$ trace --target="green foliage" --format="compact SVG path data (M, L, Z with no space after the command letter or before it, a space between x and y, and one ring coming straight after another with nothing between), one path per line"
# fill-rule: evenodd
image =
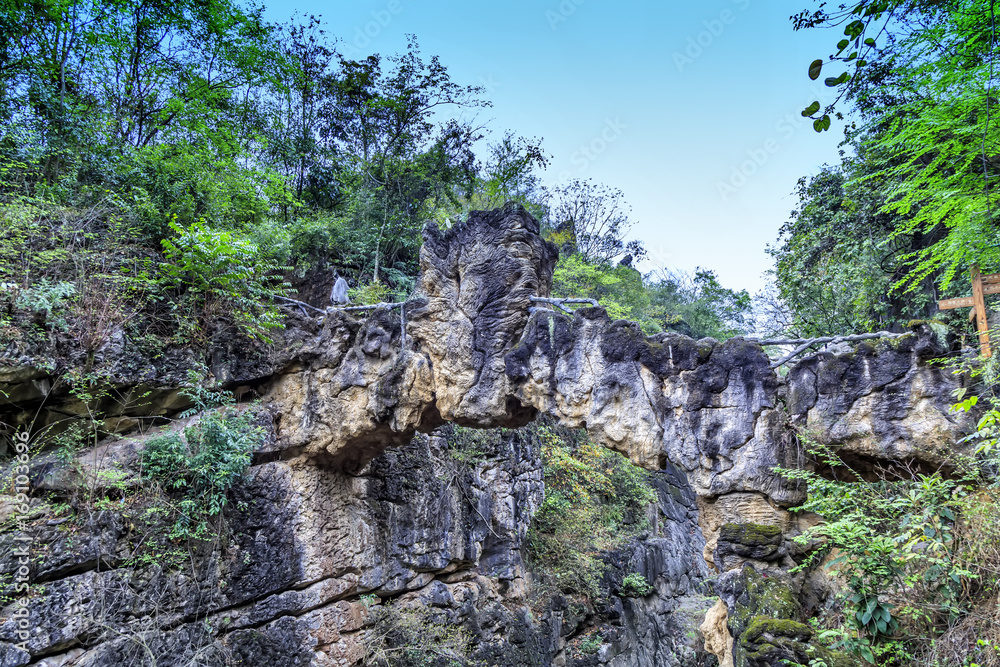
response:
M827 85L840 89L838 100L827 108L827 114L844 98L852 104L858 122L852 125L848 136L861 155L862 167L846 160L847 188L877 193L874 215L866 215L876 227L867 233L872 243L864 248L863 234L848 233L853 246L862 246L862 274L890 278L891 286L900 295L922 292L929 301L936 300L935 284L944 292L961 283L968 267L979 262L987 272L1000 266L1000 250L996 240L997 203L994 185L1000 128L989 119L996 115L994 5L986 0L952 3L913 2L909 0L866 0L832 9L821 6L793 17L796 29L820 27L843 28L844 35L828 62L842 62L849 70L827 80ZM834 257L833 280L865 283L865 275L850 275L848 262ZM889 271L874 253L889 259ZM802 113L818 113L815 103ZM852 309L864 313L863 301ZM906 312L884 315L906 318ZM810 77L818 70L813 62ZM818 129L829 129L828 120Z
M17 295L13 302L15 307L41 315L45 322L59 330L66 331L68 327L66 312L68 304L76 294L75 284L63 281L59 282L51 282L45 277L39 282L27 288L15 291Z
M780 230L778 244L767 249L776 262L772 272L778 296L790 312L790 319L781 323L783 329L804 336L856 333L900 328L909 320L928 316L935 297L931 284L925 290L904 295L889 294L893 284L906 274L905 254L914 248L920 248L927 241L917 234L890 244L886 241L903 218L880 212L886 201L883 182L864 178L879 166L871 163L870 152L863 152L858 158L847 160L839 168L826 168L810 180L800 179L798 186L799 206Z
M1000 438L1000 412L997 408L995 402L983 411L974 432L964 438L961 442L972 441L976 446L976 453L988 456L995 455L994 451ZM976 395L971 395L952 406L952 412L970 412L978 405L979 399Z
M178 236L162 241L166 261L163 265L163 271L182 291L181 307L194 314L204 330L223 313L244 333L252 338L267 339L266 330L283 327L279 310L266 302L275 294L284 294L285 288L276 273L280 268L263 254L256 245L235 233L211 229L200 219L185 228L172 221L169 226Z
M380 303L389 303L398 301L400 295L394 292L390 286L380 282L369 282L358 287L349 289L349 295L352 303L360 305L374 305ZM405 294L401 296L405 300Z
M495 452L507 429L478 429L455 426L448 440L449 446L449 455L454 459L468 465L473 465L488 458Z
M186 227L204 219L214 227L225 229L239 228L250 229L261 224L275 206L296 203L283 192L283 182L278 174L264 165L249 167L245 164L247 155L220 155L207 146L182 142L138 147L129 151L122 159L110 165L106 177L119 191L128 193L142 232L154 240L170 236L170 221Z
M834 648L844 648L877 665L938 664L929 660L934 653L959 648L954 644L964 640L957 631L980 613L981 600L985 562L993 568L1000 548L1000 536L993 530L973 537L969 529L981 523L980 514L994 515L999 506L994 480L985 496L975 490L983 481L975 467L959 479L937 473L908 475L895 481L867 481L859 475L848 475L853 481L835 481L805 470L781 471L786 477L808 482L809 498L799 509L819 514L826 521L807 530L795 540L814 549L802 567L810 567L822 562L848 586L842 602L847 619L846 627L826 633L825 639L837 639ZM845 472L844 463L834 453L807 440L809 450L823 464ZM917 638L929 636L934 640L929 642Z
M576 648L580 654L585 656L596 654L604 643L600 635L595 633L585 635L576 645Z
M714 271L698 268L693 276L664 271L647 277L646 282L649 299L649 305L639 320L645 331L670 330L696 338L710 337L723 340L739 335L745 335L752 332L752 301L747 290L736 291L722 287Z
M624 577L621 588L621 595L628 597L643 597L650 594L653 590L653 588L641 573L631 573Z
M549 162L539 139L530 140L508 131L499 141L488 144L487 155L469 189L463 192L453 192L442 198L431 198L426 203L428 216L444 228L466 217L473 210L487 210L500 207L511 201L519 203L538 219L543 220L548 213L547 194L534 170L545 168Z
M170 534L170 538L193 539L204 539L208 536L209 522L222 511L226 503L228 490L243 476L250 465L253 451L262 444L264 437L262 428L254 424L254 414L250 411L239 413L232 409L223 409L205 413L196 424L176 432L150 439L142 452L143 476L159 483L169 491L179 492L180 498L176 506L176 518Z
M545 480L545 499L532 520L527 539L529 557L533 567L557 590L590 599L596 598L606 567L600 558L601 551L615 548L646 528L646 507L657 499L645 471L633 465L620 454L592 443L581 433L574 434L539 425L538 434L541 441Z
M203 3L184 1L161 7L139 0L65 3L48 0L0 9L0 197L41 206L93 206L95 192L117 197L133 229L116 237L124 245L139 247L165 239L178 246L170 221L187 231L201 224L214 233L238 234L240 245L258 242L257 265L294 266L299 277L331 263L407 294L413 287L422 224L441 206L452 207L478 187L492 196L528 196L536 186L532 170L545 161L537 144L506 136L482 172L471 147L481 136L471 123L447 118L447 109L488 106L479 87L456 84L436 57L424 58L412 37L404 54L355 61L340 57L315 16L280 28L264 23L261 7L246 8L226 0ZM217 304L200 296L180 304L181 339L200 339L209 320L232 309L238 330L261 339L276 321L273 309L255 310L228 295ZM42 236L48 225L36 218L0 234L0 273L27 236ZM178 290L155 300L169 302L188 293ZM32 261L47 251L27 246ZM52 279L73 282L58 270Z
M212 144L218 150L227 150L242 130L247 103L234 93L262 77L271 58L270 32L261 19L259 8L247 12L228 0L205 3L183 1L152 6L146 0L65 2L46 0L28 5L6 4L0 11L0 28L11 45L5 49L1 104L5 117L37 131L45 147L41 172L50 185L72 167L85 172L115 153L114 148L140 147L161 141L176 141L195 136Z
M587 262L582 254L574 254L560 260L554 274L552 292L554 296L570 298L594 298L605 308L612 319L636 319L648 303L648 297L644 289L641 274L636 270L626 266L612 266Z
M676 272L662 271L644 277L630 266L589 263L578 253L560 259L554 272L552 292L555 297L596 299L612 319L630 319L638 322L645 333L652 334L667 330L698 338L709 336L722 340L749 332L752 324L752 302L748 292L730 290L721 286L714 272L700 269L691 277Z

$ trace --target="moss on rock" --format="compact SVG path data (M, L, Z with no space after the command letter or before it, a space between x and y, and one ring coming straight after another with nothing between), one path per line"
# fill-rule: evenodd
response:
M782 532L779 526L764 525L751 523L726 523L721 527L719 539L749 546L768 545L780 544L782 540Z

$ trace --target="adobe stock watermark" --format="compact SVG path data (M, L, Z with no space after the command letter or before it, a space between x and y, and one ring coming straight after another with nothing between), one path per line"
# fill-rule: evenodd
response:
M721 200L725 202L741 188L780 151L782 144L804 127L812 128L813 119L789 111L774 123L774 131L777 135L770 136L757 146L746 150L746 159L731 168L728 179L717 181L716 188ZM823 104L831 97L830 89L823 90L814 88L815 98Z
M483 90L484 93L488 94L492 93L502 86L502 82L495 81L493 74L487 74L489 75L479 77L479 85Z
M546 10L545 17L552 31L556 30L558 25L568 20L586 0L561 0L554 10L552 9Z
M16 529L12 554L15 559L13 572L7 573L12 577L13 591L13 610L6 621L15 623L18 642L15 646L26 653L31 630L31 616L28 604L28 598L30 578L30 554L32 539L26 532L30 509L28 495L30 491L29 478L29 468L30 460L28 431L23 431L14 435L13 488L15 504L13 518Z
M734 23L738 15L734 10L728 8L721 11L717 17L703 21L701 25L705 28L695 35L688 38L685 48L681 51L674 51L672 57L679 73L683 72L685 67L694 63L706 50L710 48L725 31L726 27ZM751 0L731 0L739 11L744 11L750 6Z
M583 172L596 160L607 151L610 145L617 141L628 127L618 116L613 119L606 119L603 128L594 138L580 146L571 156L571 163L577 167L577 171ZM570 171L564 171L559 174L559 181L568 180L572 175Z
M384 9L370 11L372 19L363 25L356 26L353 37L346 40L343 49L344 55L350 58L354 58L362 54L367 47L390 25L395 17L402 13L405 8L403 0L389 0Z

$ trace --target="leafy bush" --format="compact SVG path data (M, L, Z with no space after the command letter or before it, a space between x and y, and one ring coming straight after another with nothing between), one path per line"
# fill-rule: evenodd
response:
M390 287L380 282L371 282L355 288L350 289L349 293L352 303L363 305L371 305L396 301L398 295L393 293Z
M894 481L867 481L857 474L851 482L830 480L808 471L782 471L786 477L808 482L808 500L798 509L819 514L826 522L808 529L795 540L805 545L818 544L801 567L812 567L829 555L834 556L826 564L848 587L841 599L847 624L838 631L836 648L848 649L870 662L883 666L960 664L932 658L947 646L952 657L973 650L975 637L959 638L955 632L981 613L984 602L995 607L995 576L1000 564L1000 531L983 526L1000 519L1000 492L995 479L983 478L975 462L956 460L960 476L914 473ZM832 452L806 439L810 453L829 466L841 467L845 464ZM960 640L965 645L956 651L954 643Z
M714 272L699 268L693 276L662 270L644 276L629 266L588 263L579 253L560 259L554 273L552 291L556 297L595 298L612 319L630 319L638 322L647 335L669 330L698 338L709 336L721 339L747 333L751 326L752 303L748 292L730 290L721 286Z
M647 527L646 507L657 499L645 471L633 465L622 455L592 443L583 434L539 426L545 477L545 499L532 521L527 538L529 559L545 581L562 592L587 598L596 598L607 565L599 558L602 551L616 548Z
M469 465L473 465L490 457L496 450L504 434L511 432L506 429L480 429L454 426L448 441L449 447L448 451L451 458Z
M155 145L133 149L108 175L122 191L130 192L140 206L136 206L145 233L155 239L169 234L163 223L173 220L187 226L199 220L207 220L215 226L230 228L260 224L274 203L282 203L284 191L277 175L264 168L249 168L240 163L238 157L222 156L208 147L199 147L182 142Z
M628 597L644 597L654 590L643 574L635 572L624 577L621 587L621 595Z
M151 439L146 445L142 455L143 471L146 477L156 481L169 490L181 492L182 496L176 511L177 517L171 532L171 538L190 538L201 539L207 536L209 520L220 513L226 504L227 492L245 473L250 466L252 452L262 444L265 432L253 423L253 414L249 412L238 413L229 408L204 414L198 423L179 432Z
M632 267L607 265L587 262L581 254L574 254L560 260L554 272L552 293L559 297L596 299L605 308L612 319L639 319L642 311L648 306L649 300L643 285L641 274Z
M36 313L42 316L47 324L65 332L68 327L66 316L66 311L69 303L76 294L76 288L74 284L65 281L53 282L43 277L38 283L17 291L17 296L14 302L15 307Z
M231 320L241 332L252 338L269 341L266 332L283 326L280 313L276 307L265 302L276 294L284 293L287 286L275 275L281 268L265 256L257 246L235 232L210 229L202 219L184 228L172 220L169 226L178 236L162 241L166 262L161 266L166 277L182 290L182 304L197 321L202 332L215 320Z
M584 656L596 654L604 643L602 637L596 633L588 634L582 638L576 646L577 651Z

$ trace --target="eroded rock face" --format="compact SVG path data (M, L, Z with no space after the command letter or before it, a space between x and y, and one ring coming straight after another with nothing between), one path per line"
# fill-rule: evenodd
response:
M708 572L702 559L693 493L677 471L656 474L659 501L649 535L624 547L609 570L607 588L618 586L626 573L641 571L656 590L643 598L611 597L597 619L576 617L559 602L532 612L522 546L531 516L542 500L543 485L537 438L511 430L482 450L473 464L458 461L445 434L418 435L410 444L384 452L355 474L316 466L274 461L253 466L246 480L236 488L226 513L227 533L199 553L187 554L163 538L169 527L144 525L141 508L114 507L71 522L48 525L43 502L24 532L0 534L0 568L16 569L15 537L22 535L45 547L32 559L31 578L45 589L31 600L32 630L24 651L17 650L16 618L0 625L0 665L25 665L46 655L44 665L98 666L155 664L162 665L354 665L365 664L365 630L384 609L406 623L408 609L431 609L441 622L465 629L474 644L473 659L484 665L547 665L560 658L568 665L587 664L593 656L574 656L570 645L583 630L599 626L606 637L606 664L650 667L657 665L695 666L700 652L689 636L712 601L702 591ZM136 450L126 441L114 458L127 464ZM181 558L180 567L168 567L167 558Z
M947 411L950 393L960 380L925 363L948 348L927 325L899 341L864 344L842 355L822 353L795 366L784 382L778 379L760 345L743 339L697 341L677 334L643 335L634 323L610 320L602 308L579 309L572 317L532 305L531 296L548 296L556 250L538 236L538 224L522 207L511 207L477 214L444 233L428 227L421 255L420 296L398 311L377 311L362 323L337 312L328 317L315 341L299 350L294 370L279 377L268 398L280 416L279 445L313 457L327 456L343 464L362 465L380 450L447 421L485 427L520 425L540 411L571 427L585 427L593 440L624 453L639 465L658 470L668 462L684 471L699 498L715 499L732 494L751 494L780 509L802 501L804 489L781 478L773 469L800 467L806 457L793 427L849 454L876 460L936 460L938 448L955 439L963 423Z
M571 426L585 426L592 439L627 454L636 464L655 469L666 460L685 471L699 496L717 496L734 492L761 492L784 506L802 499L801 490L787 484L771 469L794 466L796 453L782 437L782 418L776 411L778 383L760 346L736 338L721 344L711 339L696 341L673 333L646 338L634 323L610 320L601 308L578 311L573 318L547 311L535 312L519 345L507 357L507 373L517 381L516 397Z
M477 214L446 232L426 230L417 297L398 310L376 310L360 320L338 310L289 330L269 354L249 362L227 363L227 352L212 357L213 373L227 383L253 382L274 420L274 434L228 509L229 539L202 553L196 570L127 567L143 538L126 512L97 513L69 539L58 525L32 524L33 540L47 546L31 573L46 589L36 608L39 620L24 651L14 647L14 620L1 625L0 664L96 665L139 664L148 648L162 665L238 658L244 664L356 665L365 659L361 637L377 598L435 610L476 633L479 656L489 664L696 665L703 658L688 634L717 600L703 587L711 566L722 574L717 593L726 603L712 613L713 652L741 667L801 659L809 639L797 596L803 582L784 576L792 551L789 540L813 519L787 511L805 492L773 469L800 467L808 459L799 433L870 465L934 465L964 426L946 407L959 379L926 364L948 347L927 325L898 341L815 355L778 378L760 346L744 339L696 341L674 333L645 337L634 323L610 320L599 307L567 315L537 305L531 298L548 296L556 255L527 211L510 206ZM556 603L535 616L526 605L531 584L520 553L526 527L543 491L537 450L511 441L484 463L461 471L438 436L418 438L448 422L480 427L516 427L540 412L569 427L585 427L592 438L661 475L660 517L652 534L612 556L609 589L627 572L643 572L656 592L643 598L616 597L596 620L608 640L596 655L575 655L572 646L585 621ZM4 388L30 397L45 389L46 374L22 367L0 376ZM161 412L175 408L176 388L157 377L141 379L161 388ZM774 608L770 581L782 582L794 604ZM0 559L13 568L13 532L0 536ZM108 458L128 466L128 453Z
M954 449L957 436L966 422L961 415L953 415L948 408L954 402L951 393L963 380L948 369L926 362L948 351L947 334L935 332L929 324L916 328L915 335L876 345L861 343L855 349L839 354L821 353L802 361L792 368L787 379L788 408L793 424L821 445L829 447L859 471L876 466L912 465L923 469L937 469Z

